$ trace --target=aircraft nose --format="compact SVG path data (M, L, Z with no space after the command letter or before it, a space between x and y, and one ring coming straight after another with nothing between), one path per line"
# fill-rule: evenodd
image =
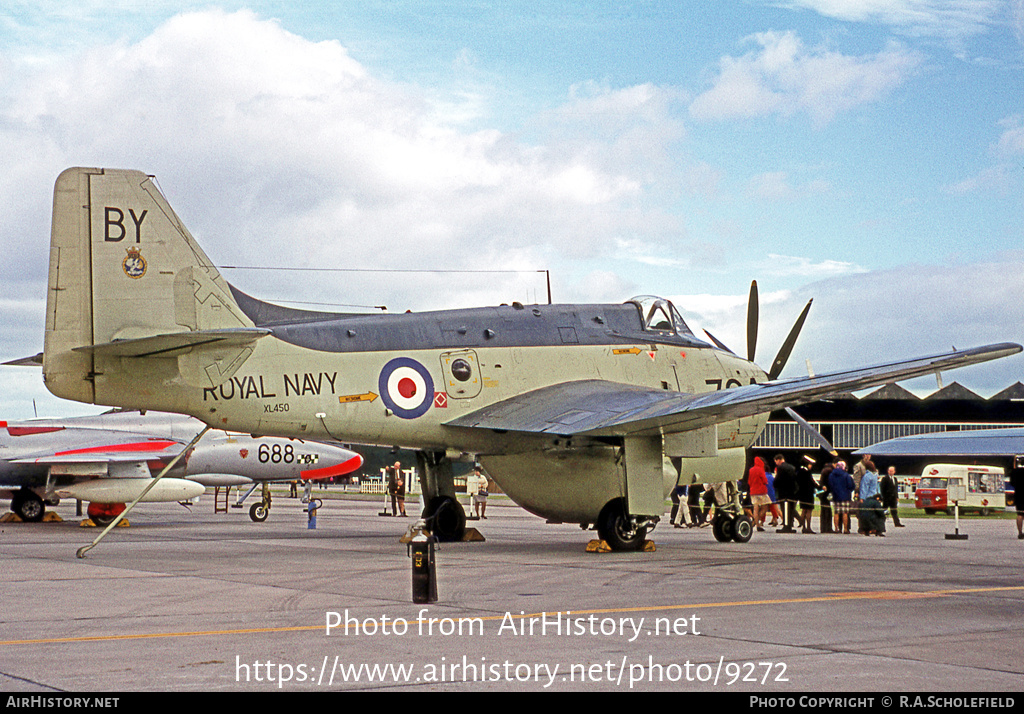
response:
M355 471L363 465L363 457L359 454L350 450L339 447L331 447L325 446L318 450L320 454L320 464L326 463L327 465L314 469L305 470L300 472L301 478L305 480L314 480L346 475Z

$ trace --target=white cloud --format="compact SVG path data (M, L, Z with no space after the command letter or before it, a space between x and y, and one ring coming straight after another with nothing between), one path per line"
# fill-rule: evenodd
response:
M1015 115L999 121L1000 126L1004 127L1004 131L998 140L994 151L998 156L1008 158L1024 155L1024 115Z
M1024 115L1013 115L1002 120L997 124L1004 129L999 137L991 147L990 152L995 159L995 163L960 181L944 186L942 191L954 195L965 195L983 193L1001 196L1010 195L1020 187L1020 157L1024 155Z
M996 0L786 0L777 4L809 9L826 16L853 22L874 22L883 24L910 35L936 36L946 38L961 38L982 33L992 26L1004 9L1004 3Z
M953 195L966 195L980 193L999 195L1005 195L1013 182L1008 165L1000 163L983 169L975 174L955 183L944 186L942 190L946 193Z
M817 127L826 124L839 113L861 105L878 101L904 82L922 62L921 56L892 42L879 53L863 56L851 56L823 48L807 49L794 31L781 33L771 31L753 34L745 40L757 44L757 49L739 57L725 57L720 60L717 74L710 89L696 97L690 106L690 112L695 118L707 120L780 114L787 116L799 111L808 113Z
M1020 255L1006 254L1002 262L941 266L915 265L880 271L845 272L796 289L761 293L757 362L767 368L806 301L813 298L813 306L783 377L805 375L807 359L817 374L1001 342L1024 343L1024 303L1009 296L1024 295L1024 261ZM716 296L703 295L675 296L673 300L693 327L705 327L736 352L744 355L747 295ZM956 380L986 397L1024 378L1024 356L1019 356L944 374L946 384ZM935 380L923 378L910 383L934 392Z
M665 180L670 171L674 148L686 135L684 127L677 117L676 106L685 97L673 88L645 84L614 89L592 81L572 86L567 102L539 118L548 137L546 144L556 151L583 158L610 175L628 176L630 185L637 186Z
M827 259L821 260L816 260L806 257L769 254L764 269L764 273L784 277L795 276L814 277L818 280L835 277L853 277L859 274L868 272L867 269L852 263Z
M458 90L447 87L445 95L375 77L336 41L312 42L248 11L230 13L214 10L177 15L137 42L119 41L21 70L4 87L6 98L0 110L0 137L8 156L33 157L11 166L0 180L0 195L16 228L2 237L7 254L25 255L25 266L1 266L2 276L22 274L31 260L33 275L41 281L46 264L44 252L30 255L17 249L27 235L47 235L49 189L59 171L70 164L137 168L156 174L170 201L216 262L234 264L381 267L548 267L556 256L600 255L613 249L616 235L642 235L659 242L677 234L678 220L641 196L670 169L669 146L684 136L682 125L672 118L673 90L647 85L614 89L588 84L575 88L564 106L538 118L538 144L492 129L466 130L467 116L478 117L478 98L467 95L465 112L446 112ZM348 279L337 302L372 301L423 308L423 289L412 280L385 281ZM264 281L293 300L307 300L329 288L286 276ZM503 298L486 290L502 281L478 281L476 301L494 303ZM19 210L15 196L26 196L25 186L36 190ZM259 292L248 275L243 289Z
M1008 257L1008 262L937 266L907 266L885 271L874 271L840 280L829 280L807 286L800 293L815 297L803 339L804 350L818 371L868 364L1005 341L1024 342L1024 305L1008 296L1024 294L1024 263ZM1019 356L1000 363L953 372L944 378L947 383L953 379L991 394L1020 379L1023 359Z

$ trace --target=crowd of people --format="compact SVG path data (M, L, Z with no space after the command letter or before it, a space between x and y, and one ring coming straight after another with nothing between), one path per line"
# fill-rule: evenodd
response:
M895 527L903 527L898 514L898 486L893 466L882 476L868 454L849 471L845 461L839 460L826 464L817 479L811 471L811 458L798 466L790 465L780 453L770 466L759 456L754 457L753 464L744 478L739 481L739 492L744 509L758 531L764 531L766 527L775 527L778 533L858 533L868 536L885 537L887 510ZM678 485L672 492L671 521L676 528L710 526L712 507L723 507L727 502L723 484L700 484ZM816 503L819 509L819 530L813 530L812 518Z

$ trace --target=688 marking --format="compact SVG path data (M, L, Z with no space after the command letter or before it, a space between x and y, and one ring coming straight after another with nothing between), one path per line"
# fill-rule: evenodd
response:
M258 459L260 463L293 463L296 459L293 447L290 443L283 446L276 443L271 446L267 444L260 444L258 451Z

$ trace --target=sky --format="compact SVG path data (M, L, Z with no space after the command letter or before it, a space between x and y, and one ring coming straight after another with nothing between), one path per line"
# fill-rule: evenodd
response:
M131 168L153 174L176 211L229 281L261 299L302 307L386 306L391 312L547 301L547 274L555 302L620 302L645 293L671 298L698 335L707 330L741 354L750 281L759 285L761 315L756 362L766 368L806 301L815 302L784 376L825 372L1002 341L1024 342L1024 0L782 0L603 2L422 2L358 0L335 2L6 1L0 12L0 362L41 352L53 182L70 165ZM99 408L60 401L46 393L37 368L4 366L0 371L0 420L96 413ZM1024 378L1024 356L943 375L986 397ZM906 384L922 395L935 390L934 378Z

